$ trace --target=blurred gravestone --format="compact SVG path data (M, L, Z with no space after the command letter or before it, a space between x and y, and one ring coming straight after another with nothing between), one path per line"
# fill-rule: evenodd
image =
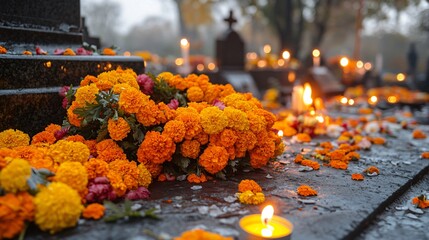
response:
M231 10L228 18L224 19L228 24L229 26L227 30L216 42L216 56L219 69L219 75L223 82L227 82L234 86L235 89L240 92L251 92L255 97L259 98L260 94L252 77L250 74L244 71L245 61L244 63L245 51L245 45L239 34L233 30L232 25L238 21L233 16L233 11Z
M131 68L138 73L144 73L144 63L142 58L136 57L104 56L57 56L52 54L55 48L71 48L75 50L83 44L83 37L80 13L80 0L63 1L51 0L0 0L0 44L6 48L9 52L0 55L0 112L0 131L10 128L20 129L30 134L37 133L50 123L61 124L66 112L61 106L62 100L58 94L60 87L67 85L78 86L82 78L89 74L96 76L103 71L115 69L119 66L126 68ZM31 56L21 54L25 50L31 51L34 55L38 46L48 51L49 55L35 55Z
M308 75L304 77L303 82L309 82L312 87L314 93L311 95L314 97L328 97L344 93L345 88L338 78L337 78L325 67L312 67Z

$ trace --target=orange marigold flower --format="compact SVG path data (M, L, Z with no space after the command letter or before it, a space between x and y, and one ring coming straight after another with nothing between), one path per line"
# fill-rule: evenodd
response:
M57 166L52 158L48 155L49 149L45 148L37 147L33 145L29 145L31 146L25 146L14 148L16 156L23 159L27 160L33 168L39 169L41 168L45 168L53 172L55 172Z
M158 106L156 105L154 101L149 99L141 107L138 111L136 115L138 122L139 122L145 126L151 126L159 124L161 122L160 119L164 117L163 112L159 110Z
M202 172L200 176L197 175L193 173L191 175L190 173L187 177L188 182L193 183L202 183L207 181L207 178L206 177Z
M253 180L245 179L240 182L238 186L238 190L239 192L252 191L253 193L262 192L262 188L260 187L258 183Z
M120 117L116 120L115 120L111 118L108 121L108 131L111 138L116 141L120 141L127 137L128 133L132 130L131 129L128 123L124 118Z
M177 115L175 119L176 120L182 121L185 125L186 132L185 135L185 139L190 140L195 136L201 133L202 131L201 120L200 116L196 110L192 108L179 108L175 111L177 111Z
M86 86L92 84L90 83L95 83L99 80L94 76L90 75L86 75L84 79L80 82L80 86Z
M210 105L206 102L188 102L188 107L191 107L195 109L196 109L200 114L202 110L208 107L212 107L212 105Z
M146 104L149 100L149 96L148 96L144 94L139 90L135 88L130 88L122 91L119 97L119 99L118 103L120 108L122 109L127 113L138 113L140 108Z
M162 115L161 114L158 118L158 121L161 123L165 123L172 120L176 117L176 113L174 109L170 109L170 107L164 103L162 102L161 102L157 104L159 111Z
M32 55L34 54L30 51L26 50L21 53L24 55Z
M227 126L238 131L245 131L249 130L250 126L249 120L248 119L246 113L240 110L232 108L233 107L225 107L223 111L224 113L227 117L228 121Z
M7 238L12 238L16 236L23 230L25 225L25 221L31 221L34 219L35 207L33 201L33 197L29 193L25 192L21 192L16 194L9 193L3 196L0 196L0 239Z
M190 230L182 233L182 235L178 237L175 237L174 240L233 240L233 238L231 237L224 237L218 234L210 232L200 229L193 229L195 230Z
M132 161L124 160L116 160L114 161L109 163L109 167L110 171L115 171L121 177L124 184L126 185L127 189L135 189L138 187L139 183L139 175L140 173L137 167L136 162Z
M72 135L67 137L65 140L67 141L78 142L85 143L85 141L86 141L84 137L78 134L74 135Z
M201 144L196 140L186 140L181 144L180 149L181 155L184 157L192 158L193 159L197 159L199 155L200 149Z
M205 133L210 134L216 134L222 131L228 124L228 118L226 114L226 110L225 112L221 110L217 107L215 106L211 106L213 107L208 107L202 110L200 114L201 120L201 125L203 128Z
M237 157L244 157L247 150L252 150L255 146L257 142L257 138L253 132L251 131L237 131L238 138L237 139L235 144L236 152Z
M126 192L127 191L127 187L123 181L122 176L118 173L115 171L109 171L107 175L107 179L108 178L111 185L115 192L119 197L123 196Z
M159 176L163 169L163 168L162 164L156 164L150 161L146 161L148 162L142 163L150 173L153 179L154 179Z
M429 152L423 152L421 155L421 157L425 159L429 159Z
M161 164L166 161L171 161L173 153L175 152L176 146L171 138L166 136L161 135L159 132L153 131L148 131L146 134L144 139L138 150L137 155L139 162L144 163L150 161L157 164Z
M0 45L0 54L6 54L7 53L7 49L4 47Z
M84 164L85 167L88 175L88 179L93 179L97 177L100 177L105 176L108 174L109 170L109 166L107 162L103 160L95 158L90 158L89 161Z
M374 173L380 174L380 173L379 169L375 166L371 166L367 168L364 172L371 174L375 174Z
M164 135L170 138L176 143L181 142L183 139L185 135L186 131L184 123L181 121L175 120L171 120L165 124L164 129L162 133L162 135Z
M354 173L351 175L351 179L357 181L362 181L364 180L364 176L362 174L358 173Z
M300 164L304 159L302 154L297 154L294 160L295 163Z
M68 185L72 188L76 190L81 196L87 190L88 176L86 169L80 162L73 162L69 161L63 163L59 166L57 171L55 175L55 181L64 183Z
M204 132L200 132L199 134L193 137L193 140L197 140L201 145L205 145L206 144L209 142L209 136L208 134Z
M108 163L115 160L120 159L126 159L126 155L123 151L123 150L114 140L110 139L106 139L96 144L97 156L97 158L105 161Z
M237 131L236 131L232 129L224 129L220 134L220 139L219 143L223 146L226 147L230 147L234 145L238 138Z
M418 207L424 209L424 208L428 208L429 206L429 201L426 197L425 195L421 195L417 197L415 197L412 199L412 203Z
M139 172L138 183L139 186L142 186L146 188L151 184L152 180L152 176L150 172L146 167L144 164L139 164L137 167Z
M265 141L261 142L257 145L251 150L250 151L250 163L253 168L260 168L264 166L268 163L268 160L274 156L275 150L275 142L274 142L270 139L266 139Z
M220 171L227 165L229 156L225 148L224 147L214 146L208 146L201 155L198 162L206 171L212 174L215 174Z
M266 129L269 130L270 130L276 121L277 120L274 114L266 110L262 109L256 109L254 112L259 115L264 117L266 121Z
M90 154L94 157L98 156L97 155L97 148L96 150L97 141L95 140L85 140L84 144L89 148L90 152Z
M80 87L76 90L76 94L75 95L76 99L75 100L78 104L80 106L84 106L87 104L95 104L96 102L96 96L99 92L99 90L96 85L92 84L91 85Z
M426 137L426 135L423 131L419 129L415 129L412 134L412 137L415 139L425 139Z
M315 151L317 154L324 155L324 156L329 154L330 152L330 150L326 148L322 149L316 149Z
M104 48L102 52L103 55L115 56L116 55L116 51L111 48Z
M356 161L360 159L360 154L356 152L352 151L354 152L350 152L345 156L344 160L349 161L354 161L352 160Z
M346 155L344 150L335 150L333 151L328 154L332 162L332 160L334 160L343 161L345 157L345 155Z
M316 196L318 194L317 191L310 187L311 186L306 185L302 185L298 187L297 190L298 195L303 196Z
M385 144L386 140L382 137L375 137L370 139L372 143L377 145L381 145Z
M200 102L202 101L204 97L204 93L203 91L200 87L194 86L189 88L188 87L187 93L187 97L190 102Z
M52 133L55 134L55 132L59 131L59 129L60 131L62 127L60 125L54 124L49 124L44 130Z
M51 144L55 143L56 139L54 135L54 133L46 131L42 131L33 136L32 139L31 144L44 143Z
M370 108L359 108L358 111L359 114L364 114L362 115L366 114L364 115L370 114L374 111Z
M4 148L0 148L0 170L4 168L8 163L6 160L7 157L14 158L18 158L19 156L15 149Z
M97 203L93 203L91 204L90 204L83 210L82 215L85 219L92 219L97 220L104 216L105 208L102 204Z
M166 175L163 173L159 175L157 179L157 181L162 182L166 181L167 179Z
M63 51L63 55L70 56L74 56L77 54L70 48L66 48L64 52Z
M309 134L305 133L299 133L295 135L297 140L300 142L311 142L312 139L311 138Z
M82 123L83 118L74 113L74 110L77 108L81 108L81 106L79 106L78 102L74 101L73 101L71 105L67 110L67 117L70 124L74 126L79 127L81 126L81 121Z
M264 117L253 112L250 112L250 111L246 113L249 123L249 127L252 132L256 134L266 129L267 121L266 123L265 117ZM294 135L296 132L296 130L294 128L295 132ZM284 129L283 127L282 129Z
M7 148L12 148L20 146L25 146L29 145L30 139L29 135L19 130L18 130L9 129L4 131L0 132L0 148L6 147Z
M338 160L331 160L330 162L330 166L333 168L346 170L348 167L348 166L347 162L342 161Z
M304 159L303 161L302 159L301 165L311 167L315 170L319 170L320 168L320 166L318 162L310 160Z

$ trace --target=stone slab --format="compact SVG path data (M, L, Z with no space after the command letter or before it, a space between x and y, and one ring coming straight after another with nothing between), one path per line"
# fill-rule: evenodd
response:
M54 236L39 231L34 228L30 229L29 239L155 239L150 236L166 234L170 236L178 236L181 232L198 227L223 234L233 236L237 239L244 239L239 234L237 223L242 216L254 213L260 213L263 206L249 206L225 201L236 193L239 181L243 179L255 179L262 187L267 199L265 204L272 203L276 210L275 214L288 218L293 223L295 228L292 239L354 239L366 228L371 225L372 220L405 191L414 182L428 174L429 168L429 161L419 158L421 151L428 150L429 139L423 140L412 140L410 130L402 130L397 138L388 138L386 146L373 146L370 151L361 151L362 160L355 162L350 162L348 170L337 170L322 165L319 171L299 172L300 165L293 163L293 155L303 149L314 149L313 145L292 144L279 159L286 164L274 163L264 169L248 173L239 173L226 181L216 180L201 184L202 188L198 191L190 188L195 185L185 182L156 182L149 187L152 193L151 200L138 202L146 209L154 207L160 209L159 215L164 219L159 221L147 219L120 222L109 224L102 221L86 221L75 228L66 230ZM320 194L316 197L305 198L315 200L315 204L305 204L299 201L302 197L297 196L296 189L300 184L306 184L315 188ZM361 172L370 165L376 165L382 173L375 177L366 177L363 182L351 181L351 173ZM407 232L400 232L399 238L407 238ZM316 142L324 141L328 139L318 138ZM267 174L272 175L272 179L267 178ZM428 222L423 222L426 227ZM429 130L427 125L425 131Z

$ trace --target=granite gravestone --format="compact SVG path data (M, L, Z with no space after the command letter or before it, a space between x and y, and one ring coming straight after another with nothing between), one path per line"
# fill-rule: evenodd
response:
M232 28L233 24L237 22L233 15L233 11L231 10L228 18L223 20L228 23L228 29L216 42L216 56L219 69L219 77L223 83L230 83L238 92L251 92L255 97L260 98L260 93L251 75L244 71L245 61L244 63L245 51L245 45L240 35Z
M66 113L61 104L62 100L58 94L59 89L63 86L78 86L82 78L89 74L96 76L103 71L115 69L119 66L126 68L131 68L138 73L144 73L144 61L139 57L105 56L62 56L50 55L57 48L71 48L75 50L83 44L83 37L80 13L80 0L59 1L53 0L0 0L0 44L6 48L9 52L0 55L0 109L2 113L0 117L0 131L10 128L19 129L30 134L34 134L40 131L50 123L61 124ZM21 54L25 50L31 51L34 55L37 46L48 51L48 55L35 55L31 56Z

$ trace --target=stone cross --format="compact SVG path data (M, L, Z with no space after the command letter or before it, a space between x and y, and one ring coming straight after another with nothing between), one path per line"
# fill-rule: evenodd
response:
M228 23L229 27L229 29L232 29L233 23L234 25L237 21L237 20L235 17L234 19L233 12L234 11L230 10L229 15L229 17L224 19L224 21Z

